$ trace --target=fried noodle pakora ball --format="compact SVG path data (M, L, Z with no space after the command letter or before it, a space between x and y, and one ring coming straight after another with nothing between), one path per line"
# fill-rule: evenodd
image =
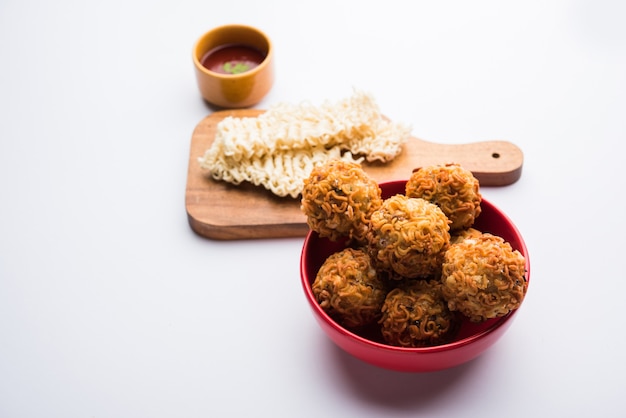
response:
M451 311L459 311L466 316L473 322L479 322L492 318L503 316L520 306L525 296L528 285L525 275L525 260L523 255L502 238L488 233L484 233L479 236L472 236L451 245L446 252L442 268L442 291Z
M305 180L301 200L301 210L306 215L309 228L321 236L336 241L342 237L349 237L362 243L368 228L370 214L382 204L381 191L379 185L364 172L360 164L339 160L334 160L316 166Z
M455 335L460 323L459 319L454 313L450 311L441 293L441 282L434 280L414 280L403 286L395 288L388 293L382 308L382 316L379 322L384 340L390 345L404 347L421 347L439 345L447 342Z
M457 164L448 164L444 165L436 165L420 168L412 173L405 187L407 196L422 198L432 203L437 204L451 221L450 229L453 231L471 227L481 212L481 205L482 198L479 188L479 182L470 171Z
M449 220L438 206L419 198L410 198L404 195L398 194L384 200L382 206L373 212L370 218L370 229L366 236L368 248L371 256L378 268L390 270L406 278L422 278L440 272L443 256L450 244Z
M312 285L312 290L321 308L342 325L349 328L355 328L368 325L377 321L381 314L381 308L388 290L383 281L379 278L368 254L360 249L347 248L329 256L321 266Z

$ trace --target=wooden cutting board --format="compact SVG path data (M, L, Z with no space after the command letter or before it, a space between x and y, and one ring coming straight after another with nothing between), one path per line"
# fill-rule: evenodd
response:
M200 168L198 160L212 144L218 123L227 116L242 117L255 117L261 114L261 110L246 109L218 111L203 119L194 129L191 142L185 201L189 223L193 231L204 237L221 240L292 237L305 236L308 231L306 219L300 210L300 201L289 197L281 198L262 188L249 184L234 185L212 179ZM432 164L457 163L473 172L481 186L504 186L514 183L522 175L523 153L517 146L505 141L490 141L461 144L437 144L412 137L404 147L402 153L388 164L363 164L364 170L374 179L379 182L408 179L414 169Z

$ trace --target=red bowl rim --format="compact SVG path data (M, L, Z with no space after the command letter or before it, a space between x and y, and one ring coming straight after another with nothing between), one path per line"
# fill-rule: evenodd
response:
M336 331L360 343L377 349L395 352L416 353L426 354L443 352L453 350L474 343L492 333L509 321L515 316L519 309L514 310L501 317L488 320L490 323L486 328L468 336L451 342L434 346L411 348L392 346L365 338L341 326L322 309L316 301L311 288L309 278L306 271L306 255L310 250L312 240L317 237L317 233L311 230L306 235L301 253L300 266L301 283L307 299L310 305L321 318ZM483 197L481 203L496 213L507 222L508 226L516 237L518 242L516 248L525 256L526 279L530 284L530 264L527 247L519 230L507 215L489 201ZM406 179L380 183L381 188L388 186L396 186L406 183Z

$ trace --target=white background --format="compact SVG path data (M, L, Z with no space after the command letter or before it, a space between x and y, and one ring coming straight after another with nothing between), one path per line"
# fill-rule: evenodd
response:
M0 417L320 417L437 417L622 416L626 413L624 312L626 288L623 245L626 229L623 203L626 123L626 2L602 0L493 2L477 1L157 1L1 0L0 5ZM206 30L225 23L245 23L264 29L275 43L277 79L274 88L258 108L281 102L340 100L357 88L373 93L384 114L412 126L414 136L434 142L457 143L501 139L516 143L525 153L523 177L510 187L482 189L484 196L509 215L521 231L529 248L532 272L528 296L508 334L484 355L464 366L432 374L405 374L379 369L347 356L330 342L315 323L298 282L301 238L221 242L198 237L188 226L184 203L189 144L194 126L213 111L198 95L191 60L192 43Z

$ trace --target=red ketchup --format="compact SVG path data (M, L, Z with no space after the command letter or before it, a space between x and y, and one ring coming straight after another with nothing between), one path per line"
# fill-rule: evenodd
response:
M248 71L258 66L265 58L265 54L254 48L246 45L236 45L226 45L215 48L207 52L201 59L201 64L209 70L217 73L234 75Z

